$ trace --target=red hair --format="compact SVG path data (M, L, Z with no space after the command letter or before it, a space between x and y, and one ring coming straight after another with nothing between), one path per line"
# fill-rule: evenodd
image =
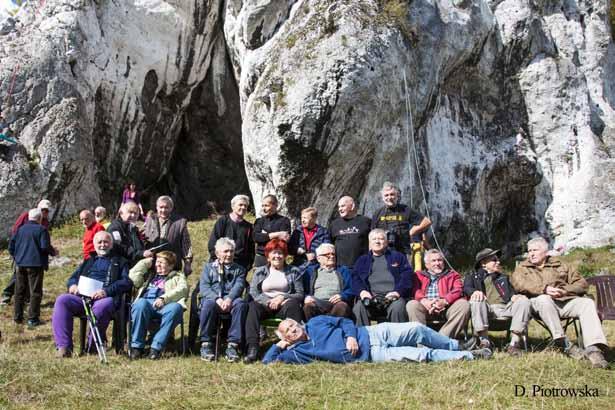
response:
M265 257L269 258L268 257L271 252L275 250L279 250L283 253L285 257L288 256L288 248L286 242L280 239L275 238L269 241L266 245L264 249Z

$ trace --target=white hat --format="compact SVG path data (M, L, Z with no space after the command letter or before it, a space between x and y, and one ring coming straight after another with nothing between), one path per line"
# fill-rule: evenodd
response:
M45 209L49 210L50 209L52 205L50 201L46 199L42 199L38 204L37 208L43 210L41 209Z

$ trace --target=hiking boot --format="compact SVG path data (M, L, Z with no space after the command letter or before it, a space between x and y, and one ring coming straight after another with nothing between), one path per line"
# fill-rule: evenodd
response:
M68 358L72 357L72 349L67 347L61 347L57 349L56 356L58 358Z
M228 343L225 353L225 356L227 361L232 363L237 362L241 359L238 353L238 345L235 343Z
M570 357L576 360L582 360L586 358L585 352L577 346L574 344L570 344L564 351L565 354Z
M142 358L143 356L143 350L138 348L131 347L129 351L129 356L130 360L137 360Z
M33 318L35 319L29 319L27 322L27 326L29 329L33 329L43 324L38 318Z
M472 350L470 352L474 357L474 359L491 359L493 355L492 351L490 349L486 348L482 348L478 349Z
M479 338L479 345L478 345L480 349L491 349L492 347L492 345L489 339L487 338Z
M472 350L476 348L478 344L478 338L474 336L464 342L460 342L459 345L459 350L462 351L468 351Z
M519 357L521 356L523 352L521 348L519 346L515 345L509 344L506 349L506 352L511 356L515 357Z
M18 325L23 325L24 321L24 319L22 318L15 318L14 321L15 324Z
M248 364L256 362L258 359L259 348L258 345L249 345L247 349L247 352L244 358L244 363Z
M202 342L200 350L200 354L201 360L210 362L215 360L215 356L214 352L212 349L211 343L207 342Z
M11 296L9 296L3 295L0 300L0 306L4 306L10 304L11 300Z
M161 351L153 348L150 350L149 359L152 360L159 360L161 357Z
M591 362L592 368L599 368L606 369L609 365L602 352L597 350L587 353L586 358Z

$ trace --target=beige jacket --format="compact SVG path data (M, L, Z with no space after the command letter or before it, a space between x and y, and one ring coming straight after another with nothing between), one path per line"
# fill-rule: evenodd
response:
M556 299L559 300L568 300L578 296L584 295L588 289L588 285L584 278L572 267L562 262L559 258L548 256L542 268L535 265L526 260L517 266L511 277L511 284L517 292L532 297L544 294L546 286L553 286L564 290L572 294Z

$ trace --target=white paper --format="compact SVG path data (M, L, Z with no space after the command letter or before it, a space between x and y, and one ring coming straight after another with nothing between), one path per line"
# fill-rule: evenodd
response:
M80 276L78 284L78 294L85 296L90 297L97 291L102 289L104 283L100 281L84 276Z

